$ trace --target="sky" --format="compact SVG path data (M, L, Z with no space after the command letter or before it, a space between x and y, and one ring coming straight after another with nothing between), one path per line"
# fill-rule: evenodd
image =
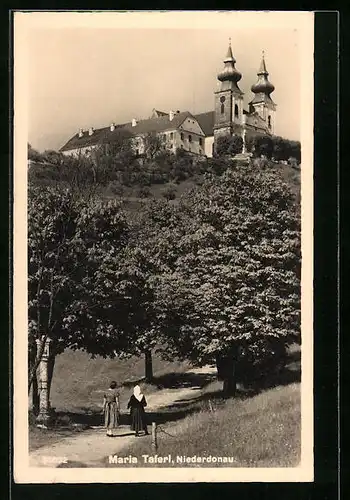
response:
M292 139L300 139L302 25L297 14L293 23L293 13L285 13L282 24L272 13L256 13L244 12L240 16L211 16L211 21L197 13L197 17L185 17L185 22L174 22L175 14L159 20L159 13L146 15L137 23L125 14L115 14L117 22L110 22L114 17L110 15L107 23L100 22L98 14L91 15L88 22L79 22L85 14L78 14L67 22L59 12L50 16L50 22L27 22L25 39L20 46L25 46L27 75L28 141L37 150L58 149L80 128L108 126L111 122L120 123L150 117L152 109L189 111L195 114L214 109L214 92L218 86L217 75L222 68L230 37L237 68L243 75L239 85L244 94L245 109L253 96L250 87L255 84L263 50L270 80L275 86L272 98L277 105L275 134ZM26 21L40 20L40 13L27 14Z

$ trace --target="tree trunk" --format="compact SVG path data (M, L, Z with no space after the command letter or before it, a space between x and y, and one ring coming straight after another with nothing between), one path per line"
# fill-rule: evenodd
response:
M151 350L146 350L145 353L145 381L148 382L152 382L153 378L153 371L152 358L152 354Z
M51 386L53 375L55 363L55 359L56 357L55 355L51 355L48 359L48 387L47 385L48 396L49 402L50 400L50 394Z
M32 407L34 415L38 416L40 405L40 398L38 384L37 375L35 374L34 373L31 390L32 388Z
M224 398L226 398L235 397L236 393L236 375L235 364L236 364L235 360L232 360L230 368L231 368L230 372L227 373L223 381L223 392Z
M217 356L216 361L218 375L218 379L223 381L223 394L224 398L235 397L236 393L236 361L235 356L232 355L228 356Z
M41 338L40 344L35 356L34 361L31 365L29 372L28 379L28 394L30 393L31 385L32 387L33 380L36 375L37 370L41 361L44 351L45 343L47 338L47 334Z

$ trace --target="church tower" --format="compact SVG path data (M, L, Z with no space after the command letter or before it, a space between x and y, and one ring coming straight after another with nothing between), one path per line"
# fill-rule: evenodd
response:
M243 118L243 93L239 88L237 83L241 80L242 76L240 72L235 67L236 60L234 59L230 41L226 58L224 60L224 69L219 73L217 77L220 83L220 87L215 93L214 129L214 141L218 136L229 135L236 133L240 134Z
M267 130L270 134L274 134L275 126L275 119L276 105L271 98L270 95L275 89L274 85L268 80L268 73L263 52L261 64L258 73L258 81L250 88L255 95L253 99L249 104L250 108L250 112L257 112L262 119L266 122Z

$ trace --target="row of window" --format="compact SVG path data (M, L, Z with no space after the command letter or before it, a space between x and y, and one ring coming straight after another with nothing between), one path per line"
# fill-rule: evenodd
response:
M202 155L204 154L202 149L200 147L198 152L201 156ZM184 148L183 144L181 144L180 149L183 150ZM191 146L189 146L188 151L191 152L192 152Z
M160 138L164 143L166 140L166 134L161 134L160 137ZM169 135L170 142L171 141L172 141L174 137L174 133L172 131ZM182 131L180 134L180 136L182 141L186 140L185 139L185 135ZM189 134L188 136L188 140L191 144L193 138L191 134ZM200 137L199 140L199 145L202 146L203 144L203 138Z
M237 104L235 104L235 117L238 117L239 115L239 109ZM221 114L224 114L225 112L225 106L223 102L222 101L221 108Z
M185 140L185 136L183 132L181 132L180 136L182 141ZM202 146L203 144L203 140L200 136L199 141L199 145ZM188 136L188 141L191 142L192 142L192 136L190 133Z

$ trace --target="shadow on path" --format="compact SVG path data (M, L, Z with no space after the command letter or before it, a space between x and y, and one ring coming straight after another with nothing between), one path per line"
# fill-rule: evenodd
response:
M255 377L254 382L244 382L245 377L238 377L238 388L236 392L236 399L244 399L256 396L263 391L279 386L284 386L293 383L300 382L301 377L300 368L300 351L288 353L286 368L271 373L267 376L262 373ZM214 404L216 408L225 403L220 389L200 394L195 394L193 398L178 399L166 407L155 411L146 411L148 426L153 422L163 424L180 420L193 413L203 410L211 410ZM190 389L199 390L204 388L217 379L215 374L189 372L179 373L173 372L154 378L154 384L160 389ZM82 406L77 412L57 412L56 417L56 428L80 426L84 428L103 426L104 417L100 410L92 410ZM130 425L130 417L128 413L121 413L120 425L125 426ZM123 386L132 386L137 382L127 382ZM127 433L122 436L132 435Z
M194 388L202 388L207 385L215 379L215 375L206 373L197 373L189 371L181 373L177 372L173 372L169 373L153 378L152 385L156 386L159 389L173 389L193 387ZM133 387L135 384L144 382L144 379L140 379L135 381L130 382L126 382L122 385L125 387Z

